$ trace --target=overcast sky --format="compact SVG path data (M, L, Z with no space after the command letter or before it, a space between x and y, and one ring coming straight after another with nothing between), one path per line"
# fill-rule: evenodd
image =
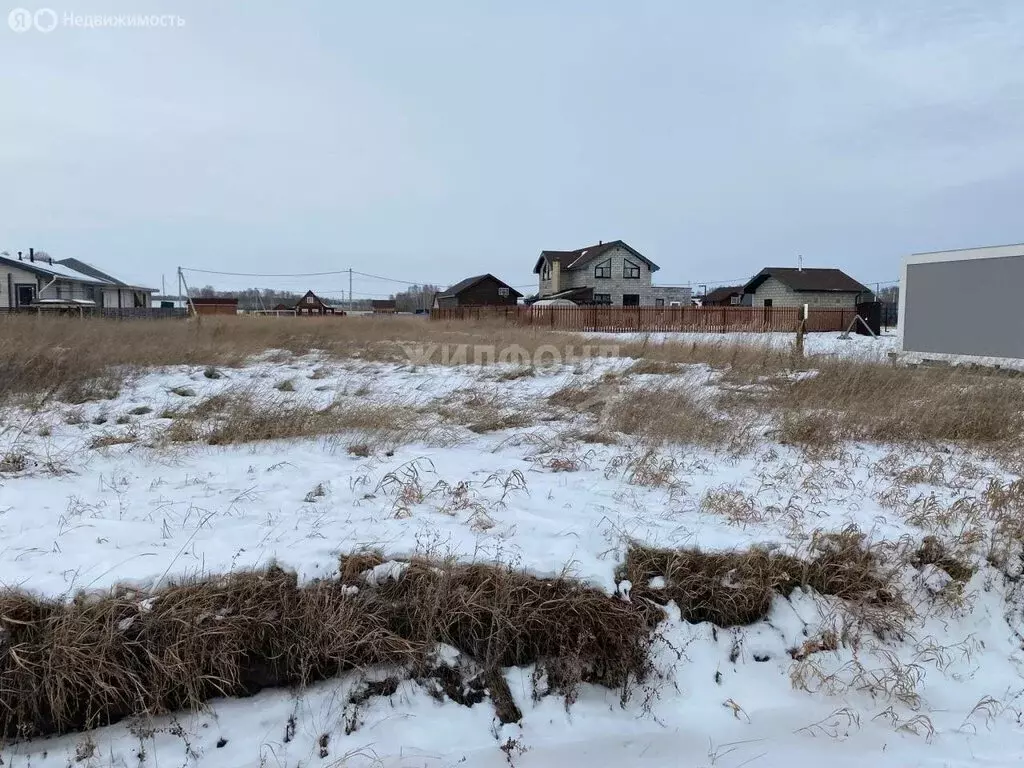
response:
M57 258L74 255L134 283L176 286L176 265L232 272L289 273L352 269L407 280L446 284L486 271L517 285L533 283L532 266L539 252L621 238L663 267L654 277L663 284L710 283L745 278L767 265L839 266L864 282L895 280L901 256L909 252L1024 241L1024 2L993 0L772 0L504 0L361 1L203 0L159 3L105 0L52 0L47 6L63 15L170 13L186 23L168 28L73 28L15 33L3 22L16 4L35 11L29 0L8 1L0 29L0 250L44 249ZM347 278L256 279L191 275L194 283L347 290ZM384 295L400 285L356 279L355 293Z

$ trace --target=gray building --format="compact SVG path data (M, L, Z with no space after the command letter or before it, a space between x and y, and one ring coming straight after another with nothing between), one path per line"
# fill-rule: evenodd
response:
M750 295L752 305L756 307L800 307L807 305L811 308L853 309L858 302L872 300L872 293L868 288L840 270L833 268L790 268L768 267L752 278L743 288L744 295Z
M622 241L616 240L569 251L542 251L535 264L534 272L539 278L538 298L563 298L584 304L601 304L617 306L656 306L689 305L691 293L690 288L682 286L652 286L652 274L659 269L658 265Z
M1024 359L1024 326L1019 315L1020 286L1024 277L1024 245L1007 245L914 254L904 260L900 291L899 323L903 351L908 352Z

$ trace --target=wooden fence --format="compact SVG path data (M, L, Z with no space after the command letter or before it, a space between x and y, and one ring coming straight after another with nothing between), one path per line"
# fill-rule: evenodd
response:
M803 309L793 307L633 307L583 306L569 307L549 306L539 307L522 305L503 307L457 307L431 310L430 319L437 321L478 321L503 323L508 325L545 327L559 330L597 332L704 332L719 333L742 332L795 332ZM807 331L846 331L856 314L855 309L809 309Z

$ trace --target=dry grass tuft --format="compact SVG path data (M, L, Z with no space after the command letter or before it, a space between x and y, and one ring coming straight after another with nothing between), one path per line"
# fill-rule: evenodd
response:
M154 715L182 709L197 709L211 697L250 695L266 687L301 685L368 664L405 664L424 649L389 630L386 604L352 594L336 582L323 582L299 589L294 576L275 568L263 571L171 585L152 595L118 589L102 597L80 597L70 603L54 602L13 590L0 595L0 615L5 651L0 657L0 734L12 739L91 728L136 715Z
M356 668L386 664L414 675L429 674L428 659L438 643L447 643L466 653L489 675L496 676L504 666L537 663L546 673L550 690L566 692L569 701L581 681L625 689L631 681L644 678L649 666L650 632L640 613L629 604L568 579L541 579L501 567L411 561L380 583L367 583L362 574L385 561L380 554L363 552L341 558L338 579L298 587L295 576L277 568L172 584L150 594L119 587L104 595L80 595L69 603L46 599L13 589L0 594L0 737L19 739L92 728L134 716L152 716L184 709L196 710L213 697L251 695L266 687L301 686Z
M936 537L930 535L924 537L920 546L914 554L910 562L914 567L919 569L927 565L933 565L945 571L954 581L969 582L976 569L968 563L952 555L944 543Z
M166 436L171 442L192 442L201 439L212 445L225 445L269 440L292 439L326 436L355 431L394 443L422 438L425 434L417 429L419 419L413 410L396 403L353 404L337 402L325 408L317 408L305 403L250 389L238 388L212 396L187 409L178 411L173 424L167 429Z
M863 534L850 530L836 534L816 534L812 547L813 558L806 560L755 548L744 552L706 552L696 549L669 550L633 545L628 549L625 563L620 570L619 578L631 581L631 597L662 605L674 600L684 619L694 623L707 621L723 627L748 625L766 618L775 595L787 596L798 587L812 588L820 594L834 596L847 601L892 607L894 611L903 610L874 553L865 546ZM664 580L664 586L651 586L652 579Z
M396 577L384 580L372 591L393 610L391 627L402 637L425 643L444 642L469 655L487 671L499 671L502 667L540 664L547 674L549 689L565 693L571 700L581 681L620 689L648 674L650 633L643 616L629 604L568 578L542 579L503 566L465 565L419 560L407 561ZM342 558L341 571L351 574L355 569L350 558ZM376 554L364 555L366 563L376 563ZM349 581L367 587L362 578Z
M610 403L606 413L606 427L613 431L636 436L655 445L667 443L714 446L729 442L734 432L731 422L716 415L713 409L711 398L666 386L628 389Z

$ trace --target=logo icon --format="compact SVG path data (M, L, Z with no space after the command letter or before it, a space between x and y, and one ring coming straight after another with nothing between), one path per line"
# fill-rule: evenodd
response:
M15 8L8 14L8 23L13 32L22 33L31 29L34 23L32 12L23 8Z
M58 19L57 14L51 9L47 8L43 8L36 11L33 17L33 21L36 28L43 33L48 33L54 30L58 24Z

